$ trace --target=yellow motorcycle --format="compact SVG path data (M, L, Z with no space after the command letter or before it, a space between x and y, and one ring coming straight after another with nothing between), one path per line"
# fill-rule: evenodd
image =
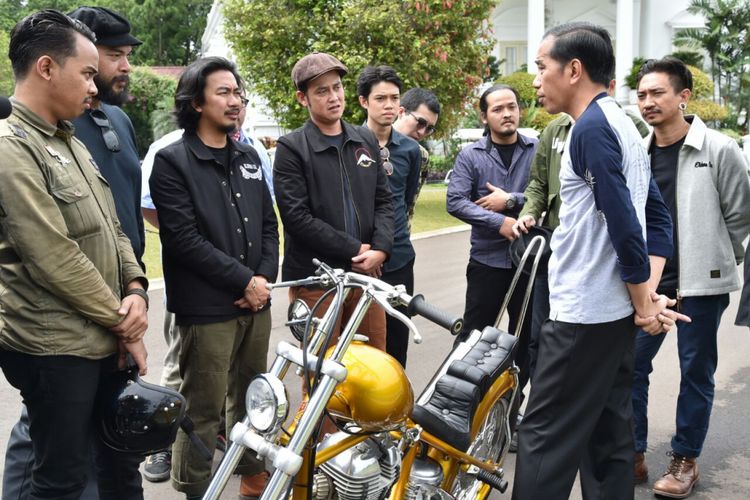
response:
M518 369L512 361L518 338L498 328L529 255L535 254L518 325L519 332L545 242L543 237L535 237L526 249L500 311L496 325L473 331L468 339L454 348L415 403L411 385L401 365L389 355L366 344L356 330L373 301L407 325L416 344L422 339L409 317L418 314L458 335L462 327L462 319L452 317L426 302L423 296L406 294L403 286L393 286L372 277L332 269L319 261L317 275L303 280L274 284L274 288L297 286L318 286L328 290L310 311L301 300L291 305L289 325L302 347L283 341L275 348L277 356L269 372L253 378L246 394L247 417L233 428L228 449L203 499L217 500L245 450L250 449L273 464L274 471L260 500L342 500L385 499L398 500L485 499L493 488L504 493L508 485L502 469L514 429L518 400ZM289 404L283 378L294 364L306 384L308 395L286 429ZM355 288L364 291L335 345L331 335L346 296ZM319 436L325 415L334 422L339 431ZM321 318L315 312L328 297L332 302ZM408 316L394 307L407 306Z

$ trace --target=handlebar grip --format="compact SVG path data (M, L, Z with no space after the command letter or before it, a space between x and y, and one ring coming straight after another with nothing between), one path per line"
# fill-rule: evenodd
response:
M459 317L452 317L447 313L427 302L423 295L419 294L414 296L408 306L407 310L410 315L419 315L446 329L454 336L459 334L463 327L463 318Z

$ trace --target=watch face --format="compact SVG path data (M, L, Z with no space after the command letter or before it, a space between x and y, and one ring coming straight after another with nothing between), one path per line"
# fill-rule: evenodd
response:
M512 209L515 207L516 203L515 199L512 197L506 201L506 208L511 209Z

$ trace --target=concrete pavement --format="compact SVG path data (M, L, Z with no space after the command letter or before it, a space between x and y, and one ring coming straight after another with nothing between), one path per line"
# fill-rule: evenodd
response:
M750 331L733 325L739 294L733 294L731 303L724 316L719 337L719 367L716 375L717 387L713 417L704 452L700 460L701 480L691 499L711 499L743 500L750 497L750 427L746 424L750 409ZM423 293L429 301L452 313L462 314L465 291L465 269L468 258L469 232L463 231L414 241L418 257L415 268L417 292ZM658 477L667 463L666 453L674 426L674 409L679 386L679 370L676 351L676 336L670 333L656 359L651 385L650 424L650 445L647 460L650 467L652 480ZM424 388L451 348L453 337L420 317L414 321L425 339L421 345L410 344L407 371L417 394ZM165 348L161 330L163 311L162 290L151 290L150 326L147 338L149 353L149 373L145 379L158 383ZM0 397L4 403L0 407L0 443L5 443L11 428L18 418L20 401L17 391L0 378ZM272 347L282 339L291 340L292 336L283 325L288 303L285 290L274 290ZM146 499L173 500L185 498L172 489L169 483L152 484L144 481ZM238 481L235 476L222 497L235 500L238 489ZM636 499L654 498L647 484L636 488ZM515 455L510 455L506 463L507 477L512 482ZM288 384L290 395L296 397L298 381L289 380ZM580 498L580 489L576 486L571 498ZM509 494L503 495L495 494L492 498L509 498ZM4 456L0 452L0 465L4 464Z

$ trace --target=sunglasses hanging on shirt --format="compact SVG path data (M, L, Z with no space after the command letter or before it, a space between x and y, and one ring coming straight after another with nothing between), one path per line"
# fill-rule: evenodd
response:
M90 115L95 124L100 128L105 145L110 152L119 152L121 149L119 138L116 132L112 127L109 119L103 111L99 109L90 110Z
M380 148L380 156L385 173L389 176L393 174L394 168L392 164L389 160L390 156L390 152L387 147L384 146Z

